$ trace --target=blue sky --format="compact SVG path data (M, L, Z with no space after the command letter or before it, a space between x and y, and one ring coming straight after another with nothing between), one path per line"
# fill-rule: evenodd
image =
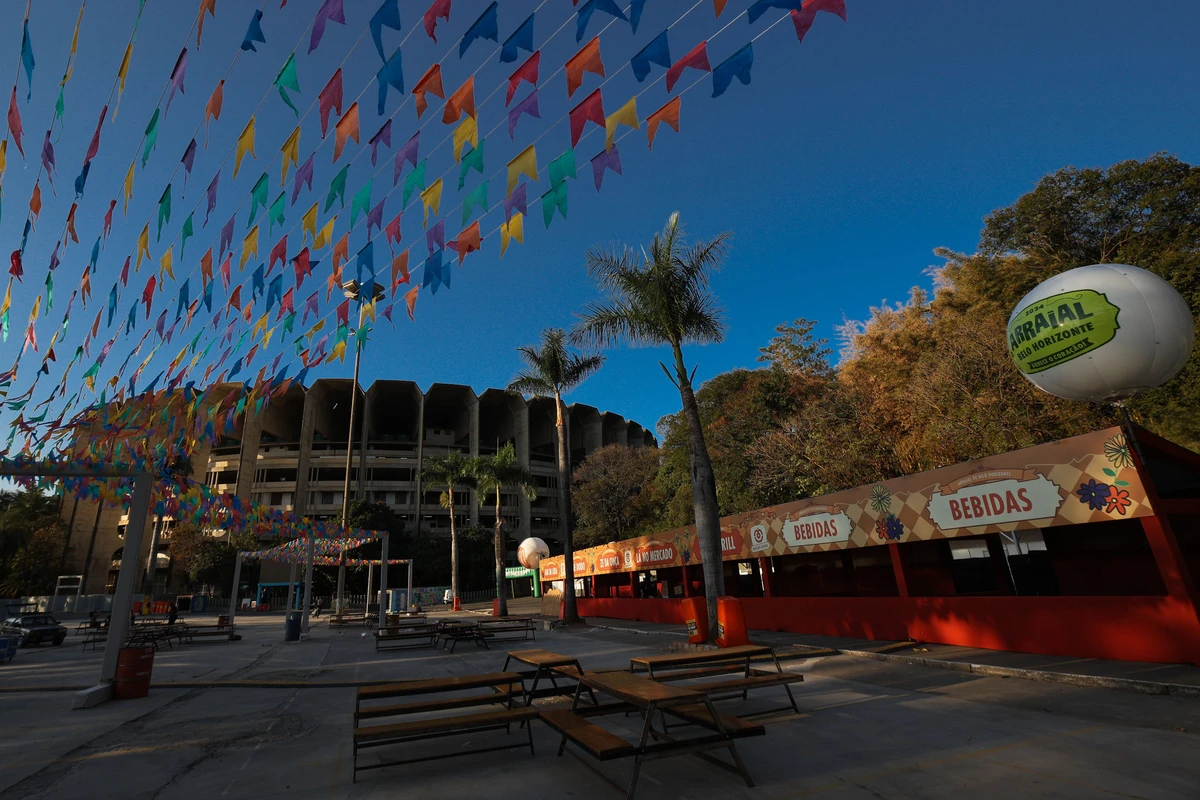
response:
M843 318L862 319L873 304L904 299L912 285L926 284L935 246L973 250L984 215L1030 189L1041 175L1065 165L1099 166L1164 150L1196 162L1200 121L1200 51L1193 43L1200 7L1192 3L1064 2L892 2L848 0L848 23L823 13L801 45L787 20L755 40L754 80L713 100L707 77L683 96L681 133L661 127L651 153L641 132L619 140L624 175L608 174L597 195L586 160L603 148L603 134L593 127L578 147L579 179L569 184L569 212L545 229L535 197L545 190L544 164L570 146L564 114L602 81L592 75L570 100L558 67L579 48L567 0L499 3L501 40L536 7L535 39L542 48L541 120L522 119L512 142L506 133L503 88L516 64L499 64L493 42L476 42L460 60L456 42L488 2L456 0L435 45L420 27L421 3L400 2L404 29L382 34L387 53L402 43L406 92L441 57L447 95L474 71L481 135L487 133L485 176L491 180L482 251L454 269L452 288L419 299L415 324L408 321L398 295L394 329L382 318L365 352L363 381L382 377L502 387L519 367L514 348L535 341L543 326L571 326L576 311L596 296L583 267L584 250L595 244L645 242L675 209L696 238L732 230L732 255L715 283L730 328L724 344L688 350L702 380L733 367L751 366L776 325L800 316L816 319L829 338ZM206 19L201 50L190 37L185 95L174 98L147 168L138 168L128 218L118 208L85 311L77 304L67 342L34 398L40 401L90 324L169 180L174 188L172 220L151 250L155 264L225 157L218 208L205 229L201 206L183 261L174 247L178 280L191 273L192 297L199 295L198 260L238 204L235 243L245 234L249 189L264 169L271 175L270 200L280 191L278 150L297 121L270 85L288 55L296 48L302 115L340 64L348 105L360 94L362 141L332 164L332 131L317 151L314 186L286 211L290 242L299 237L299 216L316 200L323 204L329 181L379 127L374 74L381 64L365 28L377 2L346 2L347 25L330 25L314 54L303 37L320 0L266 1L259 53L238 50L255 4L218 0L216 19ZM76 220L81 244L72 244L56 274L55 308L37 326L43 351L80 276L110 199L119 196L121 183L191 26L198 1L147 1L118 118L107 123ZM25 254L26 282L15 289L10 337L0 348L0 365L10 365L71 200L70 190L131 30L138 0L91 0L85 13L75 71L66 88L64 126L55 128L58 196L42 181L44 209ZM734 17L750 3L736 0L715 20L710 1L649 0L637 35L619 21L601 33L607 114L663 73L657 66L644 85L633 80L627 59L668 25L674 59L706 37L714 65L783 16L774 10L753 25ZM17 246L47 121L51 116L79 2L36 0L29 24L37 61L31 102L23 73L17 83L28 161L9 145L0 234L4 257ZM680 402L656 364L660 351L619 349L572 398L652 425ZM391 185L391 156L419 124L430 178L446 173L447 238L463 227L449 145L438 99L418 123L411 98L389 93L384 116L395 113L392 149L382 148L373 202ZM532 188L525 243L498 257L505 162L538 136L539 189ZM216 82L228 72L223 113L200 152L182 200L180 159ZM0 4L0 67L10 76L18 60L24 3ZM257 113L257 153L232 180L232 146L252 111ZM427 254L416 199L405 209L403 246L410 246L414 266ZM348 228L349 198L374 170L364 154L354 161L335 237ZM315 107L302 122L301 164L321 139ZM661 80L637 100L642 119L669 98ZM122 296L113 331L150 274L145 264ZM106 367L117 366L148 324L141 312L133 339L120 338ZM164 347L140 383L162 370L183 342ZM28 387L39 360L23 359L14 394ZM175 302L175 285L155 298L151 321ZM328 250L315 270L324 314ZM351 362L314 369L314 376L349 376ZM361 219L351 237L351 257L366 242ZM584 43L610 22L599 13L588 28ZM401 209L398 190L385 205L385 222ZM259 262L280 234L268 237L264 220ZM312 290L306 280L296 305Z

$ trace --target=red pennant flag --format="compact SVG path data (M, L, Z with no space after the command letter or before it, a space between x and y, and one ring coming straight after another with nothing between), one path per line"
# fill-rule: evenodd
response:
M397 214L397 216L389 223L385 229L385 236L390 250L392 250L392 246L399 243L401 239L401 220L402 214Z
M845 22L847 18L847 14L844 0L807 0L800 10L792 10L791 14L798 40L802 42L804 37L811 27L818 12L823 11L837 15Z
M312 274L309 249L306 246L293 260L296 287L301 287L305 276Z
M392 297L394 298L397 288L401 285L409 282L410 278L408 266L409 255L407 249L393 259L391 270L391 287Z
M446 99L442 82L440 64L434 63L413 88L412 94L416 96L416 108L419 119L428 107L427 94L431 94L441 99Z
M228 289L231 281L231 264L232 252L230 252L220 266L220 272L223 282L223 289Z
M282 239L273 247L270 253L268 269L266 274L269 275L273 269L277 260L280 262L281 266L286 259L287 241L287 235L284 235Z
M342 114L343 97L342 70L339 68L318 95L319 105L319 113L321 125L322 139L326 137L330 110L336 107L337 113Z
M129 270L131 259L128 255L126 260L124 263L120 277L120 279L122 286L127 286Z
M230 296L228 302L229 306L241 311L242 307L240 295L242 286L240 284Z
M666 81L667 91L671 92L674 86L680 77L684 69L689 67L710 73L711 69L709 64L706 47L707 41L701 41L695 48L674 63L668 70L666 74Z
M153 297L156 281L156 277L152 274L147 282L142 294L142 299L146 307L146 318L148 319L150 315Z
M458 121L463 113L472 118L476 117L474 93L474 74L466 80L462 86L453 93L446 103L442 122L448 124Z
M71 240L77 243L79 240L75 228L75 217L78 206L78 203L73 203L67 217L66 228Z
M336 308L336 316L337 320L340 325L348 325L349 304L349 300L346 300Z
M7 114L7 119L9 130L12 135L16 145L22 156L24 158L22 139L23 128L16 97L16 83L14 85Z
M597 36L566 62L565 66L569 98L582 83L584 71L589 72L605 77L604 66L602 62L599 46L599 37Z
M438 17L449 21L451 10L451 0L435 0L423 16L423 21L425 30L428 36L436 43L436 29Z
M212 262L212 248L210 247L201 260L202 282L203 286L206 286L213 281Z
M679 120L681 100L681 96L676 96L662 107L647 117L646 121L648 140L648 146L651 150L658 125L663 122L677 132L679 131Z
M602 102L601 89L597 89L569 112L570 129L572 148L576 145L587 122L590 121L602 128L606 125Z
M103 235L106 240L111 231L113 211L117 201L112 199L106 213L104 216Z
M510 76L506 98L506 106L511 103L519 84L523 81L527 81L536 87L539 75L540 55L540 50L535 52Z

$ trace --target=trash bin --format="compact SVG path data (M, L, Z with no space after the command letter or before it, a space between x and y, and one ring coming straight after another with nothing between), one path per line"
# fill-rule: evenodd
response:
M300 637L301 627L301 620L302 614L298 611L290 611L286 613L285 622L285 641L298 641Z
M113 687L113 694L116 699L132 699L147 697L151 678L155 647L125 647L120 649Z
M202 613L208 610L208 598L203 595L193 595L191 599L190 608L190 613Z

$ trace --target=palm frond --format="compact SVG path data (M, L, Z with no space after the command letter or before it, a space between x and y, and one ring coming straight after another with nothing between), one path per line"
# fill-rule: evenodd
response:
M508 392L525 396L553 396L553 385L540 376L532 373L520 373L509 382L507 388Z

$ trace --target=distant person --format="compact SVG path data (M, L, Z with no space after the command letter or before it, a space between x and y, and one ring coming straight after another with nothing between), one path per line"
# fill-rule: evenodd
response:
M88 612L88 628L96 628L100 627L100 622L98 616L98 612L94 610Z
M451 604L452 600L452 593L450 589L446 589L444 593L443 600L443 604Z
M173 625L177 622L178 616L178 610L176 605L171 601L168 605L168 624Z
M321 601L318 599L314 599L313 603L312 614L314 618L320 616L321 608Z

